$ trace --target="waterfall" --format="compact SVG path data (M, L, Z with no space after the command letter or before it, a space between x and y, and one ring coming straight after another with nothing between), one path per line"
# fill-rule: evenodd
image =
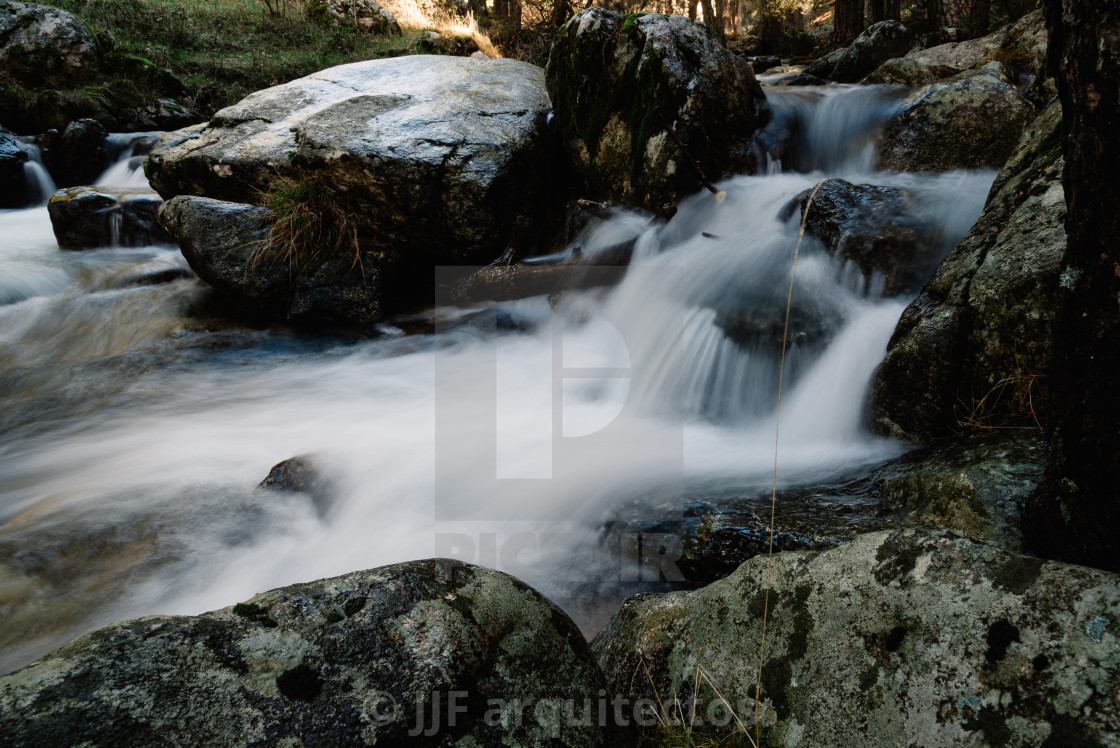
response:
M387 323L371 338L206 324L185 318L203 294L196 282L125 288L113 280L152 258L152 249L62 253L44 241L45 210L0 213L7 241L0 250L0 476L0 563L25 575L30 590L9 622L37 633L1 641L0 668L14 667L76 633L122 617L156 613L194 613L232 604L269 588L404 560L449 554L509 571L553 595L591 632L617 597L599 602L567 594L601 572L586 551L600 543L602 520L624 502L656 500L676 508L709 485L768 486L774 459L777 382L785 304L800 224L789 203L828 176L906 189L942 255L952 249L979 215L994 171L891 175L872 168L877 127L894 109L897 93L878 87L770 91L775 121L758 139L767 154L761 174L725 180L723 201L703 193L684 199L670 224L647 228L649 217L630 212L590 226L578 242L588 255L625 237L639 237L632 265L617 288L498 304L475 310L436 309L434 334L408 334L408 320ZM867 388L907 299L880 297L876 284L857 282L820 243L808 236L801 244L792 301L796 323L786 361L778 476L782 486L815 485L900 453L900 445L872 436L863 425ZM256 488L272 465L295 455L312 455L332 484L328 502ZM99 182L139 180L136 158L123 154ZM45 571L27 558L25 548L40 548L54 566ZM96 546L97 565L82 560Z

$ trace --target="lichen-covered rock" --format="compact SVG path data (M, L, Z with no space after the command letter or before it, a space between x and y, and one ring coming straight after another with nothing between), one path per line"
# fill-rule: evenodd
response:
M872 428L899 438L922 440L949 435L979 417L987 426L1032 425L1045 416L1038 379L1049 368L1052 322L1056 309L1061 260L1065 250L1065 199L1062 185L1061 108L1055 100L1028 129L991 190L983 215L958 247L944 259L914 302L904 311L875 378L871 396Z
M890 59L886 61L860 82L862 85L889 84L911 86L924 86L953 75L957 72L953 69L920 61L907 57Z
M992 60L995 53L999 48L1007 29L1000 29L985 37L958 42L949 42L924 49L912 49L906 56L919 62L935 66L948 68L961 72L977 68Z
M74 250L116 246L147 246L153 244L170 244L171 239L158 222L157 214L163 201L158 195L148 192L115 190L111 191L96 187L73 187L58 191L48 202L48 211L55 236L60 248Z
M853 263L863 276L867 285L887 297L916 292L927 278L939 259L936 246L926 226L912 215L909 193L899 188L869 185L855 185L841 179L830 179L799 196L800 211L807 234L816 237L842 263Z
M846 49L842 55L837 56L835 65L831 72L823 76L842 83L854 83L862 79L888 60L902 56L912 46L914 37L912 32L898 21L889 20L876 23L861 33Z
M0 5L0 67L17 80L30 84L55 83L73 83L90 77L94 74L99 60L97 46L93 35L85 23L69 12L45 5L4 0Z
M871 471L868 493L879 500L881 513L904 511L909 519L936 529L948 529L977 541L994 542L1003 550L1024 551L1020 522L1022 510L1042 473L1046 458L1045 447L1040 430L1021 429L967 436L913 451Z
M550 108L542 70L526 63L505 59L484 60L417 55L347 64L253 94L237 104L219 111L209 123L174 132L153 151L145 167L152 185L165 198L186 193L235 202L260 204L269 190L285 179L312 180L345 197L365 239L379 245L384 253L423 266L429 277L434 264L486 263L500 254L516 217L536 215L549 141L546 121Z
M673 202L700 189L702 180L666 128L674 130L710 181L755 169L752 135L767 121L769 112L762 89L745 60L727 50L709 27L680 16L643 13L628 15L592 7L575 15L557 33L547 68L547 84L568 156L582 177L589 196L640 206L655 212L666 202Z
M862 535L850 543L828 551L786 553L748 561L731 576L698 591L631 597L591 645L613 686L626 697L657 699L654 704L700 696L702 721L715 697L709 679L746 722L752 719L760 650L764 653L761 676L762 725L765 744L791 746L986 745L1114 745L1120 738L1120 650L1115 629L1120 618L1120 575L1018 555L944 532L902 530ZM763 610L768 612L763 647Z
M905 103L900 113L885 125L879 156L879 167L899 171L946 171L958 168L1000 168L1009 158L1026 126L1036 114L1036 110L1009 79L1007 69L1001 63L992 63L979 70L965 73L928 86L913 94Z
M275 221L271 210L259 206L181 195L166 202L160 210L159 219L198 276L241 306L274 318L322 322L363 323L379 320L383 312L381 254L363 245L356 260L353 252L333 254L302 274L282 252L271 251L270 232Z
M194 617L148 617L112 625L87 635L0 680L0 724L7 746L38 746L64 743L155 745L401 745L420 738L416 729L419 710L422 730L434 721L441 728L430 745L602 746L619 744L618 736L592 719L581 724L563 718L565 704L597 703L608 686L573 621L541 595L509 575L447 561L433 560L406 563L274 590L232 607ZM525 703L517 719L514 714L517 699ZM451 715L449 703L464 710Z
M27 203L27 190L24 164L28 160L28 156L14 134L0 127L0 209L21 207Z

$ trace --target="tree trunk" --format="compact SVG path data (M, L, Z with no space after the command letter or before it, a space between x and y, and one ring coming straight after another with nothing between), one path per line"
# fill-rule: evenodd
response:
M777 9L772 5L772 0L760 0L759 49L763 54L775 54L780 50L783 39L783 29Z
M863 31L864 25L863 0L836 0L834 10L835 40L845 43L851 41Z
M496 18L504 20L508 17L509 11L508 7L509 5L509 0L493 0L493 14Z
M886 19L885 12L885 0L868 0L867 9L868 23L871 24L877 23Z
M1114 178L1120 170L1120 36L1120 0L1044 0L1049 39L1049 62L1063 106L1067 250L1064 259L1058 314L1054 326L1050 389L1048 465L1024 512L1023 530L1030 549L1042 556L1120 571L1120 451L1117 416L1120 411L1120 211L1120 182Z
M687 0L688 4L688 15L689 19L695 21L697 17L697 7L699 3L699 0Z
M969 21L970 38L979 38L987 35L990 24L990 0L972 0L970 8Z
M741 0L729 0L729 17L730 23L728 29L730 33L736 35L741 32Z
M510 13L509 18L511 26L515 30L520 30L522 22L522 0L509 0L509 7Z
M900 21L901 19L900 0L884 0L884 20L893 20Z
M700 0L700 3L703 15L703 21L708 27L716 30L714 10L712 4L712 0Z
M943 0L926 0L927 6L927 18L930 28L936 30L945 26L945 16Z
M558 28L565 23L572 14L572 8L569 0L555 0L551 16L551 24L554 28Z

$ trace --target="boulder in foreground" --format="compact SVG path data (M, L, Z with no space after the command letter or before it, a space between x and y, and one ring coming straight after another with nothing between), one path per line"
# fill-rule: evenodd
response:
M443 560L404 563L270 591L233 607L193 617L147 617L108 626L83 637L15 673L0 678L0 726L10 747L68 744L197 745L437 745L603 746L620 742L595 720L580 726L562 718L564 704L598 703L607 683L572 620L532 588L505 574ZM415 735L418 703L423 727L442 726L437 737ZM490 712L498 706L494 699L511 706L504 713ZM525 702L519 719L513 711L516 700ZM448 701L465 710L450 717ZM433 699L442 706L439 715L433 715Z
M1120 654L1116 629L1120 616L1120 575L1010 553L941 531L901 530L863 535L848 544L823 552L790 552L774 556L769 574L764 556L747 561L733 575L698 591L639 596L628 600L592 645L617 692L631 698L654 698L654 686L662 704L676 694L682 701L693 696L699 666L737 710L753 712L764 608L769 610L761 685L763 735L766 745L805 746L959 745L1115 745L1120 738ZM715 696L701 678L699 714L708 715Z

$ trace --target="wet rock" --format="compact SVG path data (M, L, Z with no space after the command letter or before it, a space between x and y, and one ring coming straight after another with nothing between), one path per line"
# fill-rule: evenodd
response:
M776 80L771 81L769 85L774 86L817 86L826 85L828 81L816 77L805 72L787 74Z
M0 67L17 80L30 85L51 84L56 85L71 84L92 77L96 72L99 59L96 42L90 29L75 15L52 6L6 0L0 4Z
M1106 745L1116 741L1120 699L1112 685L1120 675L1120 651L1113 628L1120 615L1120 575L1014 554L944 532L901 530L868 534L824 553L797 552L750 560L729 577L698 591L639 596L628 601L591 645L613 686L628 698L686 699L694 695L700 667L746 722L752 720L759 659L762 650L761 721L765 745L902 745ZM705 707L717 699L710 687L699 686ZM768 615L762 647L764 610Z
M22 207L27 203L28 199L24 165L28 158L14 134L0 127L0 208L11 208Z
M488 262L501 252L516 215L535 216L544 179L542 168L550 144L546 122L550 107L541 69L509 59L482 60L418 55L341 65L255 94L217 113L210 123L172 133L153 151L146 166L151 185L166 199L183 193L236 202L260 204L287 179L320 187L338 199L346 201L364 239L379 245L386 258L412 261L430 279L432 265ZM365 272L377 272L377 262Z
M841 55L837 56L834 68L827 74L823 76L837 82L854 83L862 79L888 60L902 56L913 44L913 33L905 26L897 21L883 21L873 25L861 33ZM811 68L808 72L817 75Z
M983 214L959 246L943 260L916 300L905 309L871 388L872 426L881 433L917 440L948 436L964 428L1038 424L1045 416L1043 375L1050 365L1051 325L1056 312L1061 260L1065 251L1065 199L1062 185L1061 110L1056 100L1030 126L991 189Z
M157 215L163 201L155 193L117 190L110 191L96 187L73 187L58 191L49 201L48 208L53 230L60 248L75 250L115 246L145 246L153 244L171 244L171 239L158 222Z
M805 70L804 73L819 79L830 79L837 64L840 60L847 55L847 47L842 47L814 60Z
M269 235L275 220L272 212L264 207L198 197L180 196L165 202L159 213L160 222L180 248L191 267L200 278L223 293L238 305L267 316L283 319L348 323L365 323L381 319L383 295L378 253L368 247L359 247L356 260L353 252L336 252L321 258L314 266L299 273L298 260L286 256L283 249L274 246Z
M107 166L108 157L106 149L107 131L101 123L92 119L79 119L70 123L62 133L53 158L55 181L61 186L92 185Z
M1010 156L1025 127L1035 116L1035 108L1019 91L1009 78L1007 69L1001 63L992 63L979 70L968 72L928 86L913 94L905 103L901 112L885 125L879 156L879 167L899 171L946 171L958 168L1000 168Z
M402 31L395 16L374 0L327 0L320 14L336 23L349 23L360 30L384 36L401 36Z
M755 170L752 136L770 116L762 90L745 60L727 50L708 27L679 16L639 13L628 15L592 7L575 15L558 32L547 66L547 85L568 156L585 183L586 196L657 210L665 202L675 202L701 188L701 178L666 130L666 124L676 132L709 180Z
M889 59L859 83L864 85L881 84L892 84L910 86L923 86L956 74L954 69L924 62L908 57Z
M810 203L811 190L799 196L800 211L807 233L819 239L841 263L853 263L863 276L868 288L881 287L881 294L886 297L916 292L927 278L939 259L936 246L924 224L912 217L909 194L899 188L868 185L854 185L839 178L820 183Z
M581 724L559 718L553 709L566 703L597 702L608 687L575 623L540 594L509 575L447 561L411 562L273 590L232 607L193 617L148 617L111 625L81 638L0 681L0 705L7 745L21 746L68 742L117 743L126 737L130 743L233 744L401 745L409 742L418 717L444 725L438 737L449 745L595 746L625 744L624 738L593 720ZM528 705L519 720L508 710L498 718L496 698L504 705L520 700ZM464 709L452 724L447 709L449 696ZM442 701L440 717L433 717L433 698Z
M265 488L282 491L304 493L310 496L320 516L325 515L333 502L334 488L313 457L307 456L297 456L283 461L272 467L266 477L259 485Z
M754 73L758 74L763 73L773 68L780 66L782 63L781 58L771 55L753 57L747 58Z
M948 529L976 541L994 543L1005 550L1020 552L1024 550L1020 520L1023 506L1036 485L1045 465L1045 444L1039 430L1022 429L974 435L941 443L911 452L872 471L866 492L881 501L880 513L905 512L908 519L935 529Z

